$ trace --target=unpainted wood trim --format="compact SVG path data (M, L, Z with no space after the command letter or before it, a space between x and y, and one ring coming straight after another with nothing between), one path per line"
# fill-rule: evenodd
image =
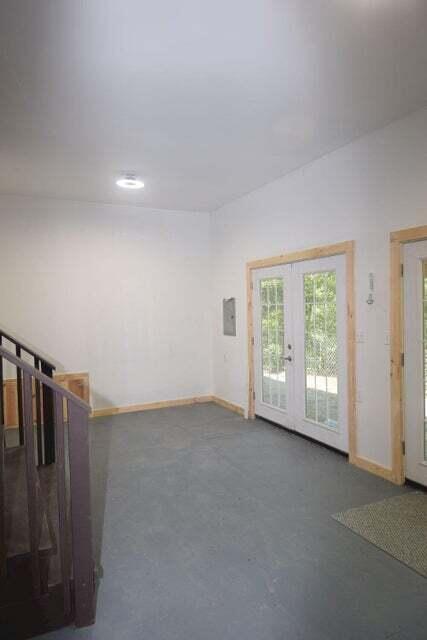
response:
M391 423L392 467L394 481L399 484L404 483L404 464L402 446L404 437L403 402L403 373L401 357L403 350L403 305L401 269L402 259L402 243L392 239L390 250L391 261L390 268L390 354Z
M345 242L313 248L306 250L293 252L273 257L251 261L247 263L247 268L250 270L262 268L271 267L292 263L345 254L350 250L353 243L352 241L345 241Z
M87 403L80 398L69 392L67 388L58 388L58 384L55 380L36 368L28 362L23 360L18 356L14 354L0 345L0 357L17 367L17 372L20 375L26 372L35 380L37 380L45 386L55 391L59 391L64 398L65 399L70 400L88 412L91 409L88 403ZM17 377L17 383L19 386L20 377ZM18 402L20 402L20 395L18 395Z
M77 373L66 373L54 374L53 379L60 384L89 404L90 399L89 372L79 372Z
M402 273L403 245L409 243L427 240L427 225L418 227L395 231L390 234L390 338L391 345L390 362L391 406L392 469L393 481L398 484L403 484L405 480L405 469L402 445L404 438L404 379L402 363L402 354L404 350L404 314Z
M247 297L247 341L248 359L248 419L254 419L255 415L255 410L254 393L255 389L254 384L254 338L253 315L253 295L252 268L249 264L247 264L246 273Z
M57 373L53 375L53 379L60 384L70 381L88 379L90 374L87 372L72 372L70 373Z
M356 337L355 314L355 294L354 253L355 246L353 242L348 242L346 250L346 287L347 309L347 372L348 380L347 384L348 400L348 418L349 440L349 460L352 464L357 457L357 424L356 401Z
M341 243L294 252L274 257L248 262L246 266L248 355L248 418L253 419L255 415L254 388L254 340L253 317L253 297L252 270L269 267L340 255L346 255L346 284L347 306L347 357L348 379L348 417L349 439L349 460L353 463L357 458L356 378L355 313L354 263L355 241L346 241Z
M359 456L353 456L352 463L357 467L363 470L371 473L392 482L395 482L394 474L392 469L387 468L369 460Z
M71 392L86 403L89 404L90 395L89 376L88 372L73 372L71 373L59 373L53 375L53 380L63 388ZM5 402L5 428L16 428L18 423L17 408L17 382L16 378L8 378L3 380L3 386ZM35 403L35 386L33 386L33 402ZM35 405L34 406L34 416L35 414ZM65 409L65 418L67 414ZM63 403L66 407L66 402Z
M103 417L136 412L191 405L209 403L214 403L223 407L239 415L244 416L244 409L240 406L216 396L202 396L179 399L154 402L122 406L110 407L94 410L91 417Z
M194 397L177 399L153 402L122 406L113 406L94 410L92 413L92 417L100 417L116 415L137 412L173 407L191 405L203 403L214 402L213 396L200 396L198 397Z
M399 243L403 244L413 242L421 241L427 239L427 224L422 226L414 227L395 231L390 233L390 241Z
M212 396L212 402L241 416L244 416L244 408L234 403L228 401L216 396Z

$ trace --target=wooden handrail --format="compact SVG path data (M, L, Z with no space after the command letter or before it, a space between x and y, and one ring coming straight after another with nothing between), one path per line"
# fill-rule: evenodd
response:
M80 398L57 383L53 379L46 375L36 368L20 358L16 356L0 345L0 358L3 357L18 368L26 372L38 380L44 385L57 392L61 395L87 411L89 413L91 409L90 405Z
M20 339L13 336L9 333L0 328L0 345L1 343L1 338L4 338L36 359L45 364L54 371L57 367L44 356L42 354L38 353L31 347Z

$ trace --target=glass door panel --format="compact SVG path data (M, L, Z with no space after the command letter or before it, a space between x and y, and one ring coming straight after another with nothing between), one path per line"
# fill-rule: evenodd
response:
M255 271L253 278L254 304L254 354L255 376L255 410L256 414L285 426L291 426L289 413L292 382L291 378L292 360L289 355L290 331L289 299L291 266L272 267Z
M266 278L259 281L261 301L262 367L262 398L263 402L275 407L286 409L286 372L284 364L284 351L285 347L284 338L284 283L283 278Z
M306 273L303 277L304 282L305 334L305 415L307 419L337 429L338 419L338 389L337 340L336 287L336 275L335 271L316 273Z
M344 255L295 263L292 272L292 298L294 325L294 378L295 430L340 450L348 452L347 341L346 267Z
M347 405L346 328L345 256L332 257L257 270L253 276L254 325L255 413L263 417L344 451L348 450Z

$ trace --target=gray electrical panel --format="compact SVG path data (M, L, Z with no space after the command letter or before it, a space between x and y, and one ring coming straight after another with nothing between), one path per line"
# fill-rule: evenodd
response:
M223 331L224 335L231 336L236 336L236 303L235 298L231 298L227 299L223 299Z

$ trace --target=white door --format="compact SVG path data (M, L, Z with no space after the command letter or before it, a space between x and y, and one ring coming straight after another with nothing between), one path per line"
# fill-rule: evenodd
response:
M293 342L290 298L292 294L291 287L291 265L277 267L255 271L253 276L255 329L254 335L255 347L254 353L255 381L255 408L258 415L288 427L292 426L291 405L293 376L292 375L292 342Z
M427 242L419 242L405 245L404 266L404 286L405 362L404 409L406 464L406 477L421 484L427 486L427 311Z
M256 414L343 451L348 451L346 337L346 309L345 260L344 255L254 271L253 279L254 295L255 410Z

